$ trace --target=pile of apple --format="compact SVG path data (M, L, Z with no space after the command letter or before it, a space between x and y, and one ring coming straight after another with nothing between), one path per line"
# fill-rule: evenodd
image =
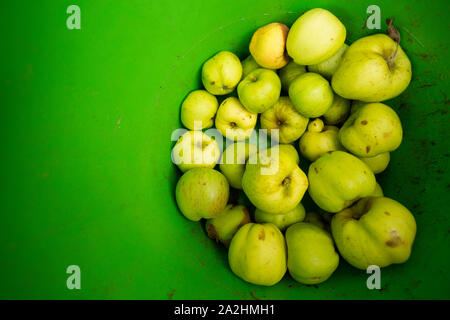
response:
M205 90L195 90L186 97L181 106L181 121L188 131L180 137L172 151L172 159L183 173L176 186L176 201L183 215L194 222L206 218L205 226L208 236L223 243L228 249L229 264L235 275L250 283L270 286L280 281L287 271L296 281L306 284L316 284L327 280L338 267L340 256L357 269L365 269L372 265L381 267L404 262L409 258L416 232L416 222L409 210L395 200L385 197L374 176L387 168L391 153L399 147L403 134L400 119L392 108L380 102L397 96L407 88L411 79L411 63L399 44L399 34L390 23L388 33L366 36L349 45L345 44L346 29L339 19L327 10L317 8L302 14L290 28L280 23L271 23L260 28L253 34L249 47L251 55L241 62L234 53L221 51L205 62L202 68L202 80ZM248 141L255 130L259 114L260 128L279 144L263 149ZM230 187L242 191L256 209L253 215L242 205L230 202ZM214 126L229 142L223 153L216 140L201 131ZM307 189L318 209L306 214L301 201ZM310 163L307 176L299 167L300 157L294 145ZM216 96L225 96L224 100L219 104Z

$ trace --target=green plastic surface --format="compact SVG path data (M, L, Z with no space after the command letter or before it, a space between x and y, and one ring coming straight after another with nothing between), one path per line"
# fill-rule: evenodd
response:
M341 259L339 268L328 281L317 286L300 285L287 276L273 288L251 285L234 276L228 266L226 250L206 236L201 222L190 222L179 213L174 198L175 185L180 173L171 162L171 132L180 126L179 113L182 100L192 90L201 87L200 72L202 63L218 51L231 50L243 58L247 57L250 37L259 26L276 21L290 24L304 11L316 7L328 8L344 22L348 32L347 42L378 31L365 29L367 1L270 1L266 0L234 1L105 1L95 0L47 1L1 1L0 98L2 109L1 142L0 298L15 299L351 299L417 299L450 298L449 157L449 82L448 1L377 1L382 17L382 33L386 28L385 19L393 16L402 36L402 45L413 63L413 81L400 97L386 103L397 111L403 123L404 139L399 149L392 153L390 167L377 177L387 196L396 199L410 209L417 221L418 231L411 258L407 263L381 269L381 290L367 290L367 273L351 267ZM81 30L68 30L66 9L70 3L81 7ZM70 264L81 267L81 290L68 290L66 269Z

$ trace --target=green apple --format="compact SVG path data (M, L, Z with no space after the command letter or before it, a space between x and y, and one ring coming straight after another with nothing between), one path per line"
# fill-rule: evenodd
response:
M207 220L205 225L207 232L209 238L216 240L216 242L220 242L228 247L234 235L240 227L250 222L250 216L248 211L245 206L239 205L230 204L225 207L222 213L216 217Z
M312 72L308 72L299 76L293 80L289 88L289 96L292 102L299 113L306 117L311 118L319 117L326 113L331 107L333 102L334 94L327 80L320 75Z
M280 154L284 154L288 157L289 157L298 165L300 161L299 155L297 151L293 145L289 144L279 144L269 149L271 150L275 150L278 148Z
M387 105L380 103L370 103L361 107L350 116L339 131L339 139L342 145L350 152L359 157L372 157L382 153L394 151L400 146L402 139L403 132L401 123L399 118L395 111Z
M275 157L278 153L278 157L284 157L289 158L293 161L298 165L300 161L299 155L297 151L293 145L291 144L277 144L279 145L275 145L268 149L262 151L267 152L268 157L269 156L274 155Z
M284 152L276 152L278 148L274 148L252 155L248 160L242 180L243 189L248 198L255 207L266 212L276 214L281 213L285 213L295 208L300 202L308 186L308 180L305 174L299 167L292 157Z
M214 118L218 108L218 102L216 97L208 92L204 90L195 90L188 94L188 95L183 102L181 108L181 121L185 127L191 130L199 130L212 127L214 123ZM194 122L198 122L200 125L194 128Z
M313 201L322 209L328 212L338 212L349 206L357 200L371 195L375 188L376 182L374 174L366 164L356 157L344 151L336 151L324 154L317 160L310 165L308 173L309 185L309 193Z
M296 63L302 65L313 65L325 61L331 57L341 48L345 41L346 37L346 30L344 25L340 22L338 18L328 11L320 8L316 8L306 12L297 19L290 29L287 39L286 46L289 56L293 58Z
M221 103L218 109L215 121L215 125L222 135L231 140L239 141L248 139L252 133L256 125L257 119L257 114L248 111L240 102L238 98L234 97L229 97Z
M291 276L297 281L304 284L316 284L324 282L331 276L338 266L339 262L339 256L335 249L332 237L328 232L317 226L310 223L300 222L289 227L286 232L286 239L288 254L288 269Z
M332 86L334 91L341 96L348 99L364 101L365 102L378 102L394 98L403 92L409 85L411 78L411 64L409 59L400 46L388 36L384 34L375 34L360 39L351 44L344 56L338 68L332 78Z
M323 122L319 117L308 124L308 129L301 137L299 141L299 148L302 155L306 158L311 161L315 161L322 155L325 153L337 150L344 150L339 141L338 136L339 129L334 126L324 126Z
M368 165L374 173L375 174L377 174L383 172L387 167L390 161L390 154L389 152L385 152L377 155L373 157L361 157L360 159Z
M287 270L286 263L286 247L285 240L280 230L274 225L270 223L263 224L247 223L239 229L232 239L228 253L228 259L232 272L240 278L250 283L258 285L271 286L279 282L283 277Z
M253 35L249 47L250 53L261 67L269 69L278 69L284 67L289 61L289 57L286 52L286 40L289 29L286 25L279 23L271 23L259 28Z
M243 70L242 73L242 79L244 78L250 73L254 70L255 70L262 67L260 66L259 66L251 54L248 57L241 62Z
M383 197L384 195L383 191L380 185L378 184L380 183L376 183L376 186L374 190L369 196L372 197Z
M229 185L225 177L218 171L208 168L194 168L183 174L177 183L176 188L176 202L182 214L188 219L194 221L198 221L202 218L208 219L213 218L221 214L227 204L229 197Z
M253 71L239 83L237 90L239 98L244 107L251 112L256 113L261 113L263 112L275 104L278 100L280 96L281 84L279 77L274 71L266 69L260 68Z
M320 228L324 230L327 230L327 224L323 217L318 213L316 212L308 212L305 216L303 222L306 222L315 225Z
M351 108L350 113L352 114L361 107L366 104L368 103L366 102L355 100L353 100L351 104Z
M255 221L259 223L272 223L278 227L282 232L288 227L295 223L303 221L305 217L305 208L300 202L294 209L288 212L279 214L274 214L266 212L256 208L255 213Z
M323 116L325 123L329 125L334 125L339 124L345 121L350 112L350 101L339 96L340 95L334 94L333 102L331 106L328 110Z
M172 160L179 168L183 172L193 168L205 167L206 168L214 168L220 158L221 152L216 141L201 131L188 131L179 138L172 151Z
M282 85L282 89L287 93L288 93L289 87L293 80L300 75L304 74L306 72L306 68L305 66L296 64L292 59L286 66L279 70L279 75L281 82Z
M308 66L308 71L310 72L314 72L320 74L329 80L330 80L332 76L336 71L339 65L342 60L344 54L348 48L348 45L344 43L338 51L332 56L326 60L321 62L317 64L311 65Z
M232 92L242 78L242 66L239 58L234 53L226 51L221 51L205 62L202 68L202 81L204 86L207 91L214 95L224 95Z
M246 142L238 142L229 145L225 150L222 155L220 163L220 170L226 177L229 183L233 188L238 189L242 189L242 178L245 170L245 166L248 159L250 155L257 153L258 149L257 146Z
M280 97L278 101L273 106L262 113L260 119L262 129L267 129L268 135L272 137L272 130L278 130L278 141L281 143L290 143L300 138L301 135L305 132L309 119L300 114L293 105L289 97Z
M376 265L380 267L385 267L393 264L404 263L409 259L416 232L416 223L414 218L410 211L397 201L384 197L371 197L360 200L356 205L344 210L333 217L331 225L332 233L339 251L343 258L350 264L359 269L366 269L371 265Z

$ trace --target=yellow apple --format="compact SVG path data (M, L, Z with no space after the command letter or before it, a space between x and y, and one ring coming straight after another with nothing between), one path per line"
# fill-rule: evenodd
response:
M344 148L358 157L373 157L381 153L390 152L396 150L401 144L403 133L401 122L396 112L388 106L382 103L368 103L357 109L346 121L339 131L339 139Z
M396 201L385 197L371 197L360 200L356 205L344 210L334 216L331 223L332 234L338 249L342 256L348 263L357 268L365 270L369 265L376 265L380 267L385 267L392 264L403 263L409 259L416 232L416 223L414 217L408 209Z
M278 69L284 67L289 62L289 58L286 52L286 40L289 29L286 25L279 23L271 23L259 28L253 35L249 47L251 55L253 56L258 65L264 68L271 69Z
M228 247L230 243L232 238L237 231L241 227L247 223L250 223L250 215L246 207L242 205L229 204L225 208L218 216L207 220L205 226L207 233L209 238L216 240L216 242L220 242Z
M411 78L411 64L408 57L400 46L388 36L384 34L375 34L360 39L351 44L344 56L337 70L332 77L332 86L334 91L339 95L347 99L358 100L365 102L378 102L394 98L404 91L409 85Z

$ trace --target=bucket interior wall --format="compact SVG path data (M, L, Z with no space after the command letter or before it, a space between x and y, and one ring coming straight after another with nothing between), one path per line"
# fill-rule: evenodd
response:
M381 10L382 30L368 30L366 25L368 1L217 1L81 1L81 30L67 30L67 3L54 1L8 1L3 4L1 66L0 79L3 122L0 130L2 138L2 219L0 237L0 298L77 299L256 299L407 299L450 298L449 220L448 61L448 1L376 1ZM411 257L407 263L388 267L381 271L381 290L369 290L366 285L368 273L350 267L342 258L337 270L329 280L317 286L300 285L287 274L281 282L272 287L251 285L234 276L228 265L226 249L206 237L202 223L190 222L179 213L174 197L175 186L180 174L170 158L172 132L181 126L179 115L181 103L188 92L201 87L200 72L202 63L220 50L230 50L243 59L247 56L250 37L257 28L270 22L284 22L290 26L302 12L315 7L326 8L340 18L347 28L347 44L362 36L386 31L385 19L392 17L401 34L401 44L412 62L413 78L409 88L398 98L385 102L398 112L404 128L403 144L391 156L389 168L377 177L386 195L409 207L417 222L418 230ZM68 290L66 269L71 265L79 265L81 272L81 290Z

